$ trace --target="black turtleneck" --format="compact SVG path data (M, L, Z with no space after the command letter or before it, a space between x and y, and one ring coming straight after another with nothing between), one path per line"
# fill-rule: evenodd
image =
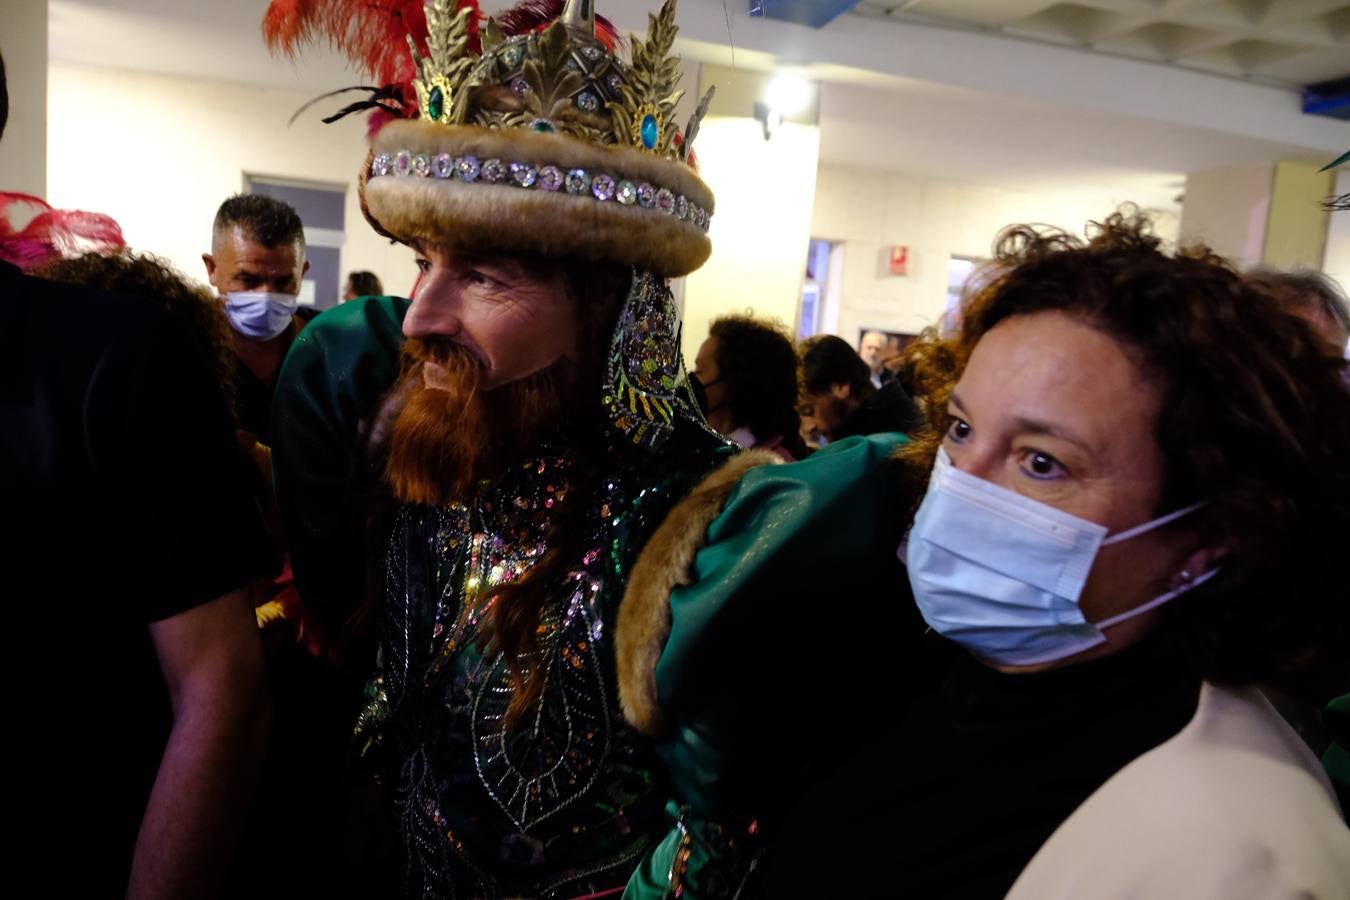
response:
M1194 716L1201 679L1171 656L1160 640L1152 639L1106 658L1033 674L1004 674L989 668L952 644L930 633L921 678L901 704L895 723L821 775L781 824L763 868L766 897L853 897L1002 898L1041 845L1084 800L1127 763L1175 735Z

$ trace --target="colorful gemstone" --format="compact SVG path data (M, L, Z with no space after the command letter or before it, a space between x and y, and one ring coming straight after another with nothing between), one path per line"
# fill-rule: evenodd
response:
M412 167L412 154L406 150L401 150L395 154L393 162L393 173L400 176L408 175Z
M389 173L391 165L391 159L390 154L382 152L374 157L371 168L371 174L374 176L383 176Z
M481 173L481 177L486 181L490 183L499 183L505 179L507 175L507 167L500 159L490 159L482 162Z
M603 202L608 201L614 197L616 189L616 185L613 178L604 174L599 174L594 177L591 187L591 191L595 198Z
M663 188L657 191L655 199L656 207L668 214L673 213L675 204L675 196L669 189Z
M602 50L598 47L594 45L587 45L581 49L582 55L587 59L593 61L600 59L604 55Z
M552 192L559 190L564 183L565 178L564 174L558 167L551 165L547 165L540 168L538 172L538 185L540 189Z
M684 220L688 219L689 209L689 205L687 199L684 195L680 195L675 198L674 207L674 214L677 219Z
M442 90L439 86L434 86L430 92L428 103L428 111L433 121L440 121L444 107L444 96Z
M632 181L624 180L618 183L616 193L616 197L621 204L625 206L630 206L636 203L638 195L638 188Z
M654 205L657 192L656 188L649 183L643 182L638 185L637 190L637 197L639 205L644 208L650 208Z
M473 182L479 177L481 170L480 164L476 157L470 155L458 159L456 163L456 168L460 179L465 182Z
M508 45L503 55L503 59L508 67L513 69L519 66L523 59L525 48L517 38L514 42Z
M450 177L454 173L455 167L454 157L447 153L441 153L434 157L431 164L431 170L433 175L437 178L442 179Z
M660 127L655 117L648 113L642 120L640 128L641 137L644 147L649 150L654 150L657 146L660 136Z
M413 174L419 177L426 177L430 174L431 164L431 158L425 154L418 154L413 158L412 165L412 170Z
M589 191L591 183L591 177L585 170L579 169L568 171L565 182L567 192L574 195L583 195Z
M527 163L515 162L510 165L511 180L519 187L528 188L532 186L536 183L538 175L537 170L531 165Z
M530 124L530 130L539 133L556 133L556 128L552 122L546 119L535 119Z
M578 95L575 102L578 108L585 112L592 113L597 111L600 107L600 102L597 96L589 90Z
M529 85L523 76L516 76L510 83L511 90L517 97L522 98L526 96L530 90Z

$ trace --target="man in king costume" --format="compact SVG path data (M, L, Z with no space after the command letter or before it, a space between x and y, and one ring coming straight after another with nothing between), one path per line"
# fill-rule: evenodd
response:
M399 47L366 47L395 21L405 30L416 71L406 92L393 79L372 103L398 115L377 131L359 181L363 208L373 228L414 250L421 273L409 307L385 297L347 303L317 318L298 341L281 374L277 402L276 481L292 534L301 593L350 562L338 559L335 496L353 470L358 433L379 449L380 479L395 508L365 537L380 549L373 579L379 610L379 672L358 736L382 758L398 822L400 891L413 897L617 896L638 864L670 828L668 782L652 740L625 721L619 706L613 631L630 568L667 511L733 452L703 421L688 392L679 355L679 322L666 279L694 271L708 257L713 195L691 166L690 146L707 101L679 133L672 115L679 99L673 0L652 17L648 40L632 39L632 62L620 61L611 32L586 1L529 3L482 23L475 3L433 0L422 10L405 5L278 2L264 24L272 44L290 50L318 33L363 58L377 76ZM306 596L321 614L342 618L341 599ZM402 348L389 326L402 315Z

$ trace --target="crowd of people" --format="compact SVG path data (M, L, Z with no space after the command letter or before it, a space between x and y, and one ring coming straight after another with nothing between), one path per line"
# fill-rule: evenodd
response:
M0 235L0 583L13 611L3 673L12 726L3 747L15 820L0 859L41 886L82 897L515 897L1350 898L1350 839L1337 792L1350 787L1350 600L1339 595L1339 564L1350 535L1350 307L1339 286L1319 272L1240 271L1202 246L1166 248L1135 209L1108 211L1081 236L1011 224L952 328L928 330L903 351L878 332L793 341L783 324L746 313L716 318L686 373L671 282L708 259L714 200L691 151L701 117L675 122L674 0L667 0L629 56L588 0L527 3L483 24L474 5L436 0L407 32L415 63L400 82L393 53L362 60L387 85L358 186L372 228L406 247L419 272L408 298L389 296L372 272L352 271L339 306L304 317L298 298L308 265L301 217L281 200L247 193L225 198L210 226L202 289L98 219L93 252L77 238L92 219ZM276 49L375 25L388 11L372 4L341 20L310 6L273 5L264 30ZM0 137L8 109L0 60Z

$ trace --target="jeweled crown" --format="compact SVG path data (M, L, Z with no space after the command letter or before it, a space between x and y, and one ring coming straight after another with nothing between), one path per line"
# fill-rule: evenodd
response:
M711 89L676 140L675 108L685 92L677 88L681 77L679 58L670 54L676 33L674 0L666 0L658 13L650 16L647 40L631 37L631 62L626 64L597 38L593 0L568 0L560 17L541 31L507 37L492 18L481 29L481 52L474 52L471 39L476 9L455 9L455 0L429 0L426 7L428 55L423 57L410 37L409 42L419 73L414 82L421 118L445 125L476 125L488 128L519 128L541 133L562 133L596 144L625 146L688 164L691 143L711 99Z

